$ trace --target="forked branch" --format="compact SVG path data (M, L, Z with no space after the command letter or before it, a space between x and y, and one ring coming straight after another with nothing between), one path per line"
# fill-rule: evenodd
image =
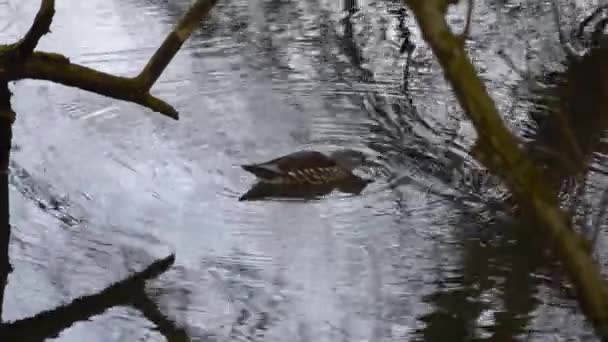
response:
M54 0L42 0L40 9L31 28L23 39L16 44L12 46L8 54L13 57L12 64L0 69L0 79L10 81L25 79L33 79L46 80L61 84L86 90L102 95L139 104L174 119L178 119L178 111L163 100L151 95L149 91L186 40L198 26L199 21L212 9L218 0L196 0L171 32L167 36L164 41L137 77L121 77L106 73L70 62L68 58L59 54L40 52L33 52L41 36L48 32L54 12Z

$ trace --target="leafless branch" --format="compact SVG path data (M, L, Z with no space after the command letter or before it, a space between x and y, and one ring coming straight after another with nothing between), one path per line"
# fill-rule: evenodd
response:
M40 9L32 27L23 39L12 47L12 51L15 63L8 67L0 68L0 79L12 81L26 78L33 79L46 80L61 84L86 90L117 99L133 102L177 120L178 116L177 110L164 101L151 95L149 91L186 40L198 25L199 21L206 15L217 2L217 0L197 0L189 9L151 58L137 77L121 77L106 73L70 62L68 58L62 55L58 54L33 51L42 35L48 32L54 12L54 0L42 0Z
M608 4L604 5L602 5L597 7L593 12L580 23L575 37L579 38L579 39L583 37L584 31L587 26L588 25L599 16L603 13L601 12L608 10ZM555 3L556 0L552 1Z
M159 77L186 40L194 30L201 19L211 10L218 0L199 0L194 3L185 15L181 19L173 30L167 36L162 44L154 54L142 71L137 77L142 83L142 85L146 91L149 90Z
M472 122L478 134L478 139L475 145L477 152L476 158L503 179L525 213L529 213L541 233L549 237L553 250L559 258L575 288L580 305L594 325L599 336L604 339L608 339L608 288L597 266L589 254L589 244L571 229L557 201L539 170L521 148L517 138L510 133L501 118L495 104L457 36L452 33L445 18L446 12L446 0L405 0L414 13L425 40L433 51L462 108Z
M16 57L21 60L26 58L32 54L42 36L50 32L50 27L55 12L54 5L54 0L41 0L40 8L31 27L24 37L17 44L15 49Z
M525 80L529 80L529 77L525 71L516 65L516 64L510 56L502 49L501 49L497 51L497 56L501 58L509 68L515 72L518 76Z
M144 291L140 291L137 295L133 296L132 305L136 308L151 322L155 324L157 330L169 341L183 342L190 341L188 334L184 328L180 327L166 317L166 315L160 311L157 305L148 297Z
M462 33L461 32L461 37L464 41L465 40L469 37L470 33L470 28L472 19L472 15L474 6L474 0L468 0L468 6L466 20L464 29Z
M128 101L139 104L174 119L178 119L178 114L175 108L162 100L151 95L147 90L143 90L140 81L134 78L121 77L98 71L78 64L72 63L64 56L58 54L42 52L34 52L30 58L12 70L5 70L8 74L7 80L15 80L27 78L31 79L46 80L68 86L90 91L113 98Z

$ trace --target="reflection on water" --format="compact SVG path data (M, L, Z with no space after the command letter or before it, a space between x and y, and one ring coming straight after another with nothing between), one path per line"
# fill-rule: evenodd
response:
M509 340L524 336L537 340L589 338L590 331L571 299L559 296L553 281L546 281L547 263L525 232L485 218L470 194L471 186L456 187L452 165L471 162L458 156L474 138L410 15L395 2L223 0L177 56L155 86L154 93L174 105L182 113L180 122L172 122L137 106L46 83L27 81L14 86L14 105L19 117L15 134L12 216L15 227L11 249L14 266L4 305L7 320L28 317L91 294L174 251L175 263L168 271L131 294L134 299L105 303L117 306L92 313L90 318L58 332L57 341L144 341L183 340L185 332L195 341L380 341L402 340L449 341L472 339ZM58 3L52 34L44 37L41 48L64 53L74 61L109 72L131 76L141 68L190 1L92 1ZM237 201L251 181L238 165L307 148L328 152L338 147L356 148L382 161L373 172L376 179L358 197L332 193L314 201ZM516 35L555 37L537 20L525 33L519 11L492 1L492 8L480 3L471 51L501 108L510 104L504 88L518 80L492 51L495 43ZM0 16L3 42L24 32L38 4L9 0L0 4L16 13L16 22ZM496 21L506 28L498 33L491 29Z
M359 195L368 184L368 181L360 179L354 179L356 180L336 183L336 182L314 185L280 185L264 182L257 182L245 193L239 199L239 201L245 201L258 200L276 198L300 200L313 199L318 199L329 194L335 190L346 194Z

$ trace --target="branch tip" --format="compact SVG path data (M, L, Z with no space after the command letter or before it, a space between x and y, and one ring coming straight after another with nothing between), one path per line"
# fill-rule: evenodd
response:
M177 110L166 102L152 95L141 87L141 83L137 79L117 76L95 70L69 61L67 57L55 53L35 52L17 68L8 70L7 76L8 80L16 80L25 78L52 81L56 83L89 91L109 97L138 104L178 121L179 116Z
M218 0L197 0L182 17L175 27L166 37L161 45L150 59L137 78L142 84L148 91L157 80L183 44L190 36L199 23L201 19L207 15L210 10L214 7Z
M20 60L24 60L32 54L42 36L50 32L50 26L55 13L54 0L41 0L40 7L32 25L23 38L15 46L15 57Z

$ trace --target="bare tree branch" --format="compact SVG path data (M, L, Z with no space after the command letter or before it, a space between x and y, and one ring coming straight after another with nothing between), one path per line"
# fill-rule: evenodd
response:
M145 280L159 275L174 263L174 255L154 263L143 271L117 284L112 285L97 295L83 297L75 300L68 305L11 323L4 323L2 319L2 304L7 278L11 270L8 252L11 231L9 209L9 166L13 123L16 117L11 107L11 94L8 87L8 82L27 78L50 81L68 86L90 91L113 98L136 103L178 120L178 113L172 106L162 100L151 95L150 89L185 41L192 33L201 19L216 4L218 0L197 0L180 21L175 29L171 32L140 74L133 78L116 76L70 62L68 58L60 54L35 51L41 37L50 31L50 26L55 12L53 0L41 0L40 8L31 27L24 37L15 44L0 45L0 303L0 337L1 341L23 339L39 341L51 335L55 336L61 331L75 322L99 313L111 306L133 303L133 286L143 291ZM171 333L170 339L182 341L187 338L185 331L174 327L142 297L137 303L148 311L154 322L162 325L161 332Z
M50 27L55 12L54 5L54 0L42 0L37 14L31 27L24 37L16 44L14 52L16 53L16 56L20 61L30 56L36 47L42 36L50 32Z
M604 339L608 339L608 289L599 269L588 252L589 245L571 229L555 198L551 193L540 172L520 147L516 138L510 133L501 119L494 103L463 48L460 39L451 32L445 18L446 2L441 0L405 0L415 14L424 38L431 47L443 70L446 78L450 83L461 106L474 125L479 136L474 149L477 153L476 158L504 180L524 211L534 218L538 224L534 225L551 240L553 249L563 264L567 273L575 288L580 305L593 323L597 333Z
M148 92L186 40L198 25L199 21L206 15L217 2L217 0L197 0L189 9L148 62L140 74L133 78L116 76L70 62L68 58L59 54L40 52L33 52L40 38L48 32L54 12L54 0L42 0L40 9L32 27L25 37L15 45L7 47L9 53L13 53L15 63L9 67L0 68L0 79L10 81L27 78L32 79L46 80L61 84L86 90L110 97L139 104L174 119L178 120L178 112L170 105L164 101L152 95Z
M0 68L0 78L5 78L9 80L16 80L25 78L51 81L61 84L86 90L117 99L133 102L177 120L178 112L172 106L160 99L153 96L141 86L141 82L134 78L121 77L98 71L78 64L72 63L64 55L42 52L35 52L26 61L9 70L4 70L6 77L2 76L2 72Z
M470 32L470 28L472 19L472 15L474 6L474 0L468 0L468 6L465 25L463 32L461 34L461 38L464 42L468 37L469 39Z
M62 331L80 321L86 321L91 317L102 313L112 307L130 304L133 296L144 290L143 286L146 281L157 277L169 269L176 259L173 254L152 263L143 270L109 286L96 294L79 297L69 303L50 310L41 312L34 316L7 323L0 323L0 338L4 341L40 341L57 336Z
M187 13L183 16L174 29L167 36L162 44L154 54L142 71L136 78L142 82L142 85L146 91L149 90L159 77L175 55L197 26L200 20L211 10L218 0L198 0L190 8Z
M9 258L9 246L11 231L10 220L9 181L9 158L12 141L12 125L15 120L15 114L11 107L11 103L10 99L11 95L8 85L5 81L4 83L0 83L0 322L2 322L3 314L2 305L9 274L12 269Z
M133 307L137 308L149 321L155 324L157 330L170 342L185 342L190 341L187 331L167 318L165 314L160 311L156 303L153 302L144 291L139 291L131 300Z

